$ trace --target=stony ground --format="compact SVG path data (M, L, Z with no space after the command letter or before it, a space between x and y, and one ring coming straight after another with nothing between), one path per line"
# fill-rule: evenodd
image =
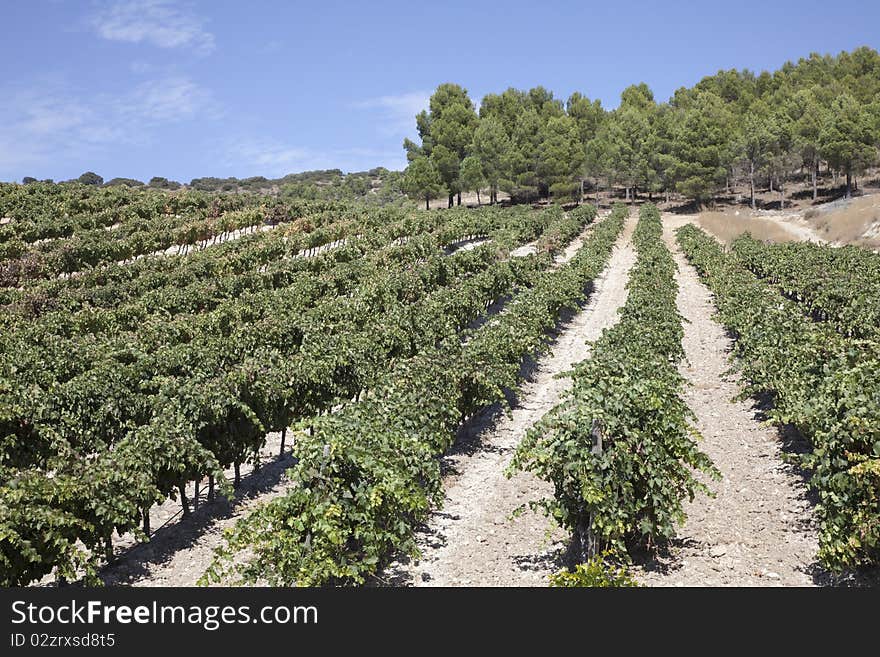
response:
M684 398L697 418L697 427L704 437L701 446L723 474L721 482L708 482L716 497L699 496L686 506L687 521L665 556L645 566L639 577L645 584L664 586L707 586L812 585L821 573L814 561L818 546L817 532L803 477L783 459L784 438L775 427L764 425L752 400L733 401L740 389L736 378L727 374L731 341L723 329L713 318L714 308L711 294L676 246L672 229L685 222L675 215L665 215L665 238L678 263L679 309L685 319L683 344L686 356L680 368L689 384Z

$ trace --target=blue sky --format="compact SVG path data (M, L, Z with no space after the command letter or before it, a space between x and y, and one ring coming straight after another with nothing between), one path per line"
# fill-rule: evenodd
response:
M542 84L563 99L576 90L613 108L626 85L645 81L660 100L722 68L771 69L812 52L833 53L865 45L880 49L880 2L746 1L740 3L532 1L341 2L259 1L174 2L162 0L4 0L0 60L0 180L20 180L24 175L61 180L92 169L106 178L121 176L147 180L155 174L187 182L195 176L275 176L308 169L337 167L347 171L404 166L403 137L415 137L414 118L438 83L454 80L467 88L475 102L487 93Z

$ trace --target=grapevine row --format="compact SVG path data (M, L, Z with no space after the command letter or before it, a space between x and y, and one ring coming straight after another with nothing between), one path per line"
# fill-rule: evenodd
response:
M572 368L572 386L561 402L532 427L517 449L510 469L527 470L554 485L554 498L542 502L546 511L574 535L577 555L585 562L609 548L623 554L631 544L652 545L674 536L676 525L684 521L683 501L707 489L693 477L695 471L718 475L707 456L698 450L694 417L681 397L685 382L675 365L683 358L681 318L676 303L675 263L662 241L661 216L654 205L644 205L633 238L638 258L630 273L628 296L617 324L605 330L593 345L590 357Z
M876 339L880 338L880 256L864 248L853 246L836 248L809 243L765 244L744 235L732 243L732 251L751 271L775 285L790 299L804 304L813 316L822 321L829 321L844 335Z
M59 240L103 228L150 224L157 220L166 222L171 218L186 216L191 219L194 214L207 212L213 207L214 211L239 210L262 202L253 195L231 195L221 196L183 190L173 193L154 190L138 190L119 187L101 188L74 183L56 184L37 183L24 186L13 184L0 183L0 214L12 221L0 227L0 243L9 249L0 252L5 257L18 253L29 244L50 240ZM319 207L315 202L308 202L311 208Z

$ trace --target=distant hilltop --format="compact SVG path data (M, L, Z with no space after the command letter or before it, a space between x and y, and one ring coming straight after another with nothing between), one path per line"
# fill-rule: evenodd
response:
M157 176L151 178L147 183L133 178L117 177L105 182L103 177L92 171L85 172L77 178L61 182L107 187L122 186L135 188L144 187L169 190L188 189L210 192L246 192L270 194L284 194L301 198L319 200L340 200L376 197L380 201L394 200L402 196L401 185L402 173L381 167L377 167L366 171L346 173L339 169L314 170L288 174L279 178L271 179L260 175L240 179L235 177L202 177L192 179L188 184ZM39 182L54 183L52 179L39 180L26 175L21 182L26 185Z

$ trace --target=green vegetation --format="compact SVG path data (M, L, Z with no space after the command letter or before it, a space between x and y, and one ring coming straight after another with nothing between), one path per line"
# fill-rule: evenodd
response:
M104 181L102 177L94 173L89 171L82 174L77 180L77 182L87 185L102 185Z
M419 157L406 170L403 187L411 195L423 199L425 203L425 210L429 209L430 200L438 197L442 188L440 175L432 160L426 157Z
M819 493L820 559L834 569L852 568L864 564L876 564L880 553L880 508L877 503L880 486L880 343L847 336L858 331L859 321L828 307L830 322L813 322L799 303L790 301L755 276L735 256L725 253L716 241L691 225L679 229L678 241L714 294L721 322L735 334L736 366L749 384L744 394L771 393L774 404L768 415L777 423L794 425L812 444L812 451L802 457L802 463L812 474L810 485ZM804 262L803 268L817 268L803 275L806 281L822 276L822 258ZM768 264L769 269L785 272L785 260L780 258ZM803 288L808 303L814 300L808 287ZM845 321L845 335L835 330ZM779 253L768 253L767 258L779 257Z
M476 183L473 162L464 177L463 164L476 157L490 191L490 202L495 202L498 189L508 192L515 202L549 198L561 201L581 199L587 183L595 188L623 185L627 200L638 192L678 194L703 204L742 180L748 184L753 208L758 177L786 203L785 185L797 177L812 179L815 200L821 163L845 177L844 196L852 194L852 179L877 161L880 139L880 54L865 47L833 57L815 55L785 65L774 73L728 70L705 78L692 88L680 88L668 102L658 103L645 83L625 88L618 109L609 111L577 92L564 102L542 87L486 95L480 103L479 118L465 89L453 84L440 84L430 102L430 110L415 118L422 144L404 141L411 167L421 158L431 158L452 205L453 197Z
M416 120L420 143L406 140L407 171L311 171L278 178L195 178L186 186L165 178L108 180L91 171L61 184L26 178L0 188L0 586L25 585L49 575L95 583L120 534L149 540L151 508L173 498L189 514L206 482L209 498L233 495L244 463L257 467L269 433L281 434L280 452L293 454L288 492L258 507L230 529L202 581L288 585L365 584L394 554L416 554L415 532L442 498L441 459L465 424L488 408L505 405L523 382L523 363L544 353L564 311L578 308L607 264L630 211L620 202L595 226L600 188L624 187L624 199L675 193L702 205L745 183L753 209L764 182L783 208L793 180L810 181L815 200L821 175L841 176L840 193L849 197L860 174L877 161L880 138L880 54L864 47L835 57L811 56L776 72L722 71L658 104L645 83L627 87L613 112L576 92L564 103L543 87L485 95L478 108L458 84L441 84ZM620 316L569 374L573 384L560 403L530 429L516 451L510 470L528 470L553 485L554 495L539 505L574 536L575 566L550 578L553 586L631 586L630 554L667 543L684 519L684 505L720 474L699 448L694 416L683 400L682 335L675 261L663 241L659 210L650 202L643 205L632 240L637 253ZM735 366L749 383L743 395L769 396L771 421L793 425L813 446L800 460L819 496L820 558L834 570L878 563L880 548L880 258L864 249L800 244L768 245L743 235L728 250L690 225L677 232L680 246L714 294L720 320L735 337ZM555 258L583 232L583 244L567 262ZM454 208L473 191L481 208ZM498 207L499 191L508 193L515 207ZM430 200L441 197L449 208L430 212ZM594 190L597 206L580 204Z
M181 187L180 183L174 181L170 181L166 178L162 177L154 177L149 180L148 186L158 189L170 189L168 190L178 189Z
M466 90L455 84L444 84L439 86L431 98L429 111L422 111L416 118L417 128L423 143L419 147L407 138L404 143L408 158L414 166L423 171L430 169L422 159L428 159L439 176L439 182L448 193L448 205L452 208L456 194L460 206L462 189L461 172L462 161L470 149L478 119L473 103L467 96Z
M639 587L638 583L627 570L625 566L621 566L617 561L617 555L611 551L606 551L589 559L586 563L576 564L573 570L562 570L550 576L550 587L584 587L599 588L622 587Z
M144 183L138 180L129 178L114 178L104 183L106 187L107 186L121 185L129 187L139 187L144 186Z
M877 340L880 336L880 256L866 249L853 246L830 248L811 243L765 244L753 239L748 235L743 235L732 243L732 251L753 272L776 286L787 297L802 304L803 309L817 320L831 322L843 335Z
M535 424L518 447L510 468L528 470L554 485L554 498L542 503L550 515L574 534L576 555L583 564L610 548L624 555L629 544L653 546L674 536L676 526L684 521L682 502L707 489L694 478L694 470L719 476L709 459L697 449L693 417L681 396L685 383L676 366L683 356L681 319L676 306L675 263L662 241L660 217L656 207L645 204L633 239L639 256L630 274L629 293L618 323L603 332L588 359L576 365L570 375L574 382L561 403Z
M225 178L205 177L192 179L189 184L190 189L208 192L231 192L274 193L286 200L323 200L327 201L350 200L364 200L387 203L399 200L402 194L402 174L379 167L367 171L344 174L340 169L309 171L287 175L277 179L268 179L262 176L257 176L241 179L233 177ZM164 179L153 178L150 186L161 188L175 188L179 183L164 184Z

